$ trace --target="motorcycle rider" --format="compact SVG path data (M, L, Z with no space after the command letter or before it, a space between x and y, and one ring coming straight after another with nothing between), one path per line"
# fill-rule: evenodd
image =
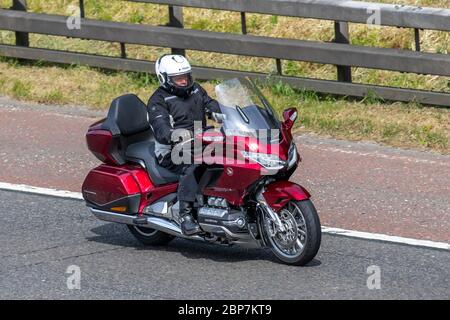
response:
M196 178L196 172L197 165L190 163L174 164L171 158L172 149L178 143L189 140L193 136L194 126L194 121L200 121L205 128L207 117L218 121L220 109L218 102L210 97L200 85L193 81L191 65L183 55L163 55L156 62L155 69L160 86L149 99L148 108L150 123L154 132L156 141L155 148L155 154L160 165L175 173L180 174L179 184L177 193L179 203L182 232L187 235L193 235L199 233L201 229L193 217L193 205L198 189L198 182ZM172 133L177 130L177 136L181 136L181 140L173 141ZM185 129L181 131L176 129Z

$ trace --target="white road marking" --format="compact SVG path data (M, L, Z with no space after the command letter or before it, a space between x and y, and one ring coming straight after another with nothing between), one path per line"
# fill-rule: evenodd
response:
M43 188L26 185L19 184L15 184L0 182L0 189L11 191L16 191L35 194L45 195L72 199L83 200L82 194L80 193L73 192L62 190L51 189L47 188Z
M406 244L408 245L426 247L440 249L450 250L450 244L448 243L431 241L429 240L422 240L382 234L364 232L330 227L326 227L322 227L322 232L328 234L343 236L362 239L372 240L376 240L401 244Z
M364 232L323 226L322 233L355 238L373 240L416 246L439 249L450 250L450 244L448 243L423 240L401 237L382 234ZM37 187L25 185L0 182L0 190L15 191L34 194L51 196L70 199L83 200L82 194L68 191Z

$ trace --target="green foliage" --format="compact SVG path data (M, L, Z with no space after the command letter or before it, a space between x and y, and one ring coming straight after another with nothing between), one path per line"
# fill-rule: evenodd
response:
M13 84L12 91L13 95L17 98L26 98L29 96L30 92L30 87L21 81L19 80L15 80Z
M299 63L291 60L287 60L289 61L285 61L283 65L283 70L284 74L294 76L302 76L304 72Z
M305 102L309 102L307 103L314 102L319 102L320 99L316 91L306 90L305 89L300 91L300 98L299 96L300 101Z
M274 15L273 14L270 18L270 22L273 26L274 25L278 24L278 16Z
M256 14L255 16L254 14L250 16L250 19L248 19L248 25L252 30L256 30L260 29L261 25L261 23L260 19Z
M208 20L204 19L199 19L192 23L191 28L197 30L207 30L209 24Z
M289 96L294 95L295 93L294 89L288 84L287 84L280 81L275 84L271 86L271 90L273 94L280 96L282 95Z
M380 97L372 90L368 90L368 91L362 102L366 104L377 104L384 103L384 99Z
M134 85L138 88L145 88L149 86L155 86L159 85L157 78L153 75L149 73L141 72L138 73L134 72L130 72L129 71L128 76Z
M427 147L434 147L447 148L449 145L449 139L442 133L436 130L430 125L425 125L427 126L422 126L416 127L412 130L412 134L413 134L420 145Z
M132 11L129 18L129 22L139 24L143 22L145 18L143 14L140 12L135 10L133 11Z
M402 128L399 127L401 126L394 124L388 124L384 126L383 126L381 130L381 135L384 140L388 140L396 136L401 132Z
M113 20L113 18L111 14L108 10L108 6L103 4L99 1L86 1L85 4L85 11L90 13L89 14L89 15L94 17L97 19L109 21Z
M39 102L46 103L64 103L66 100L63 94L60 90L56 89L54 90L53 90L44 96Z

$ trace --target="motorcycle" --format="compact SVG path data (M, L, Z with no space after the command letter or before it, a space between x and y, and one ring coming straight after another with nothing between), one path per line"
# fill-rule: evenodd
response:
M221 110L221 126L202 128L194 134L195 143L199 148L194 157L200 173L198 195L195 204L195 218L203 232L193 236L184 235L180 228L179 204L177 200L178 175L158 165L154 155L155 141L145 104L135 95L129 94L114 99L106 117L90 126L86 135L88 149L103 163L88 173L82 186L82 195L91 213L101 220L128 225L129 230L135 238L145 245L165 245L176 237L228 245L238 245L270 249L278 260L288 265L305 265L317 255L321 241L321 227L318 215L307 190L289 179L298 166L300 159L291 131L298 114L295 108L284 110L281 121L255 83L246 78L228 80L216 86L215 91ZM184 142L176 146L187 146Z

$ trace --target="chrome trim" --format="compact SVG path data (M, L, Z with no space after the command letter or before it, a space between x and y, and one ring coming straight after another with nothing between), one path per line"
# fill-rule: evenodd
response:
M251 241L239 241L241 240L233 241L232 239L231 243L233 244L236 244L242 247L249 249L257 249L265 247L258 241L251 238Z
M189 239L200 240L204 240L204 239L198 236L187 236L183 234L182 233L181 229L175 224L174 223L167 220L155 217L148 217L147 220L147 227L155 229L178 237Z
M151 204L144 208L144 213L149 214L158 215L166 218L170 218L169 213L169 203L164 201L161 201Z
M200 216L214 218L222 218L228 213L229 213L228 209L223 209L208 207L201 207L198 211L198 215Z
M263 195L264 190L262 187L261 190L256 194L256 198L259 204L264 211L267 212L270 218L275 224L278 229L278 231L284 232L285 228L278 214L275 212L273 210L267 203Z
M138 163L143 169L147 169L144 161L139 159L134 160L137 162L135 163Z
M90 212L100 220L104 221L120 223L123 224L134 225L133 220L138 217L136 216L126 215L122 214L109 212L92 208L89 208Z
M244 229L246 225L245 219L242 217L240 217L236 219L231 221L222 221L222 223L228 226L235 226L241 229ZM243 223L240 223L241 222Z
M298 152L296 146L294 142L293 141L288 152L288 163L287 168L289 169L293 167L297 162L297 154Z
M200 223L200 226L205 232L214 233L213 230L218 228L225 232L225 234L231 238L232 239L243 241L243 240L247 242L253 241L253 239L249 233L242 233L237 234L232 232L228 229L222 226Z
M113 222L122 224L133 225L146 228L144 227L150 228L179 237L188 239L199 240L205 240L198 236L187 236L182 233L180 228L174 223L168 220L156 217L147 217L147 224L135 224L133 220L139 217L136 215L127 215L116 213L109 212L92 208L88 208L94 216L103 221Z

